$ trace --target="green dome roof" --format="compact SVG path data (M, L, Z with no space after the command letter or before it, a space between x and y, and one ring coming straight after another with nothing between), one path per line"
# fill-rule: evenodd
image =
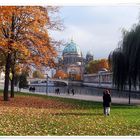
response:
M75 53L81 55L81 52L79 46L75 45L77 44L72 41L74 40L71 40L71 42L67 44L63 51L63 55L64 54L68 53L66 54Z

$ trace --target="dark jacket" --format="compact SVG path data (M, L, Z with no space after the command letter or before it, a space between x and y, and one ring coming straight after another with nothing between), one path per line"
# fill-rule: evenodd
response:
M103 97L103 106L106 107L110 107L111 105L111 98L110 94L104 94Z

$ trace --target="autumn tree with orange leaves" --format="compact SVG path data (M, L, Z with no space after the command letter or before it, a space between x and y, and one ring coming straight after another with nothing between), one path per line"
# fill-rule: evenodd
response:
M108 71L109 69L108 60L106 59L99 59L101 60L96 60L90 61L86 67L86 69L87 73L91 74L94 73L98 73L98 71L99 71L103 68L107 69Z
M57 55L56 50L56 45L59 43L51 39L48 32L49 29L56 29L56 30L61 28L61 23L59 27L59 23L54 21L50 16L53 12L54 13L58 11L57 7L52 7L30 6L0 6L0 50L4 57L5 63L5 72L4 93L4 101L8 101L9 100L8 95L9 79L9 75L10 71L11 70L14 80L15 70L15 65L19 63L21 63L25 65L32 65L37 67L46 66L51 66L51 68L54 64L54 59ZM49 16L49 11L51 13Z
M63 79L67 79L68 78L68 74L66 73L62 70L57 70L54 76L54 78L58 78L59 80L59 78Z

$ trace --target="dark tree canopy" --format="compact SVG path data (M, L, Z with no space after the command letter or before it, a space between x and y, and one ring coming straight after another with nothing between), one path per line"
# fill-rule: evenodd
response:
M132 88L133 85L134 89L139 82L140 84L140 24L138 24L134 26L133 27L130 31L126 31L123 35L123 38L120 44L119 43L119 47L109 54L109 62L111 66L113 74L113 84L116 85L117 88L122 90L126 88L126 83L129 87L130 92Z
M21 88L25 88L28 87L27 74L26 73L22 73L19 77L19 86L20 90Z

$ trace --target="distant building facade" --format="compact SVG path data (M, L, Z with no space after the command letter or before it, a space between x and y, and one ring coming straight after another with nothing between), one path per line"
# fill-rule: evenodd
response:
M86 63L90 63L89 62L94 60L93 52L92 51L88 51L86 55Z
M58 65L57 69L60 70L60 69L62 70L69 75L69 79L72 80L83 80L83 75L85 72L85 65L89 63L89 62L93 60L93 55L92 51L89 51L86 56L86 58L84 58L81 51L79 46L72 40L68 43L67 43L63 51L62 52L62 57L59 56L58 59Z
M69 44L68 42L62 53L62 58L63 62L62 60L63 66L63 70L69 75L69 79L72 80L82 80L84 69L84 60L82 54L82 53L79 46L72 40L71 41Z

